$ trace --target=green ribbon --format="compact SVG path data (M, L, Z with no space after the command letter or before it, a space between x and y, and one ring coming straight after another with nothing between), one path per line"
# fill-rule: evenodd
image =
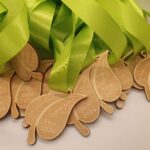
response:
M107 0L103 1L104 0L98 0L99 3L109 14L118 24L128 36L132 43L134 48L135 53L136 53L144 46L149 52L150 50L150 39L149 41L150 33L150 26L147 22L143 13L143 10L132 0L115 0L111 1ZM109 6L108 4L109 2ZM116 11L117 10L119 11Z
M118 25L116 23L109 15L98 3L96 0L86 0L86 3L85 1L75 0L62 0L68 7L84 21L95 33L101 37L112 51L113 52L112 56L111 54L110 63L115 63L122 55L127 45L127 41L125 36Z
M29 21L30 37L30 41L34 42L39 49L42 48L45 50L51 51L50 50L50 35L51 27L55 11L56 4L52 1L48 0L25 0L25 2L27 6L29 17Z
M7 10L0 2L0 22L3 21L4 18L7 12ZM0 65L0 72L4 72L3 71L5 67L4 65Z
M66 92L71 91L76 83L81 70L92 62L93 62L96 56L95 53L94 49L91 49L91 46L94 32L88 27L73 13L64 5L62 5L53 24L51 34L53 40L54 46L55 58L56 62L54 66L50 75L50 87L57 90L62 91L62 89Z
M26 8L23 1L17 0L9 1L11 0L0 0L0 3L3 5L0 5L1 11L1 19L2 21L0 23L0 67L1 72L4 68L5 63L11 59L14 56L24 47L27 42L29 38L28 22L27 17ZM6 13L6 8L7 10L7 16ZM5 5L5 9L4 7Z
M56 90L65 92L72 91L78 79L79 73L96 59L96 55L108 49L110 50L109 61L112 64L116 63L122 56L132 52L132 48L135 54L139 52L144 47L148 50L150 50L150 26L147 22L146 18L149 14L147 11L143 11L133 0L115 0L111 1L105 0L85 0L87 1L79 0L29 0L0 0L0 70L2 70L7 62L21 50L28 41L34 45L37 49L41 58L54 57L55 62L49 78L49 83L50 87Z

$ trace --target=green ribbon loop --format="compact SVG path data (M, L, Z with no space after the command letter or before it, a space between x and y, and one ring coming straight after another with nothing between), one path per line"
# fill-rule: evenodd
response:
M37 47L42 48L46 50L50 50L50 44L49 46L50 40L50 35L51 27L55 11L55 7L56 7L55 3L53 1L39 0L25 0L28 10L29 15L29 19L30 37L31 41L35 43Z

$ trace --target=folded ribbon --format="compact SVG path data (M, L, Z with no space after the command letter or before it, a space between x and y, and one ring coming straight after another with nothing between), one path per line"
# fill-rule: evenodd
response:
M111 63L115 63L122 55L127 45L127 41L125 36L118 25L115 22L104 9L100 6L96 0L88 0L85 2L86 1L74 0L61 0L87 24L95 33L101 37L104 42L105 40L105 42L112 51L114 53L111 55L111 59L110 61Z
M102 6L109 14L118 24L124 31L128 36L132 43L134 48L134 52L137 53L138 53L141 48L142 50L142 47L145 47L147 51L150 51L150 39L149 41L150 33L150 25L148 24L146 19L143 13L143 10L132 0L123 0L125 1L118 0L120 1L116 0L111 1L107 0L103 1L104 0L98 0L100 6ZM109 2L109 6L108 4ZM119 10L119 14L118 12Z
M54 57L55 62L49 78L49 83L50 87L56 90L66 92L73 90L79 75L82 70L94 61L97 55L106 49L110 49L109 62L112 64L116 63L124 54L128 53L130 43L127 41L131 41L135 53L137 53L144 47L148 50L150 50L150 28L148 23L144 14L148 15L147 11L143 14L143 10L133 1L129 0L120 1L122 0L105 1L101 0L88 0L84 1L78 0L54 0L56 1L48 0L0 0L0 69L4 68L4 64L8 61L20 51L29 40L39 51L41 58ZM30 35L30 41L29 38L29 33Z
M25 0L25 3L27 7L29 17L29 21L30 37L30 41L34 43L35 43L38 48L39 49L43 48L45 50L49 50L50 52L50 44L49 46L50 40L50 35L51 27L55 11L56 4L52 1L46 0Z
M17 0L9 1L11 0L0 0L1 6L1 11L4 12L0 15L2 15L0 25L0 64L1 72L3 68L4 70L4 64L8 61L20 51L24 46L27 42L29 38L28 21L27 17L26 8L23 1ZM7 15L5 9L7 9Z
M82 69L86 66L93 62L96 57L95 53L97 44L93 41L95 36L94 32L98 34L105 43L111 48L112 52L109 59L111 63L115 63L122 55L126 47L127 43L126 37L119 27L104 10L98 7L97 3L88 0L83 6L83 1L80 1L80 8L77 1L69 1L63 0L64 4L68 6L73 12L69 10L66 6L62 5L54 21L52 28L51 35L53 40L55 56L56 63L55 64L50 75L49 86L54 89L65 92L72 90ZM98 14L95 19L89 18L89 13L91 16L96 16L93 14ZM112 42L112 37L110 36L114 36L116 40ZM72 8L77 8L78 10L76 11ZM86 12L85 14L81 12ZM103 24L99 22L100 20Z

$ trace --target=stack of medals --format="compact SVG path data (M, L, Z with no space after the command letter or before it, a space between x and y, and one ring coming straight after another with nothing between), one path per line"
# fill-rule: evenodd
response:
M29 44L27 44L22 51L18 54L9 62L7 71L4 72L0 77L0 119L4 118L10 110L12 118L16 119L20 117L24 118L22 125L26 128L29 128L28 139L28 144L34 144L36 141L36 135L46 140L51 140L57 138L62 133L66 126L71 125L75 126L80 133L84 136L88 136L90 133L90 129L85 125L95 122L100 115L102 110L110 114L114 112L115 108L122 109L124 106L128 96L131 87L135 87L137 89L145 91L148 100L150 100L150 71L146 68L150 68L150 57L142 53L126 59L121 59L114 65L109 65L108 60L109 52L106 50L99 55L94 63L81 72L77 83L73 91L66 93L55 91L49 88L48 80L54 61L52 60L40 60L35 49Z

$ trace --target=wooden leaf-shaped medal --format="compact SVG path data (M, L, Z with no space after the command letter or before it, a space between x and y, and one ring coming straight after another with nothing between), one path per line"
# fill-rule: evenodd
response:
M130 58L126 61L126 65L127 64L129 69L130 69L132 75L134 78L134 71L136 66L139 62L143 60L143 57L141 55L137 55L135 56ZM144 88L143 87L139 85L134 81L136 80L133 80L133 87L135 87L135 88L140 90Z
M26 84L27 83L23 81L16 75L15 75L12 80L11 83L11 89L12 99L11 114L13 118L18 118L20 113L21 118L22 117L24 117L24 110L20 108L18 109L20 110L18 110L16 105L18 97L17 99L16 94L18 91L20 86L20 88L24 85L22 84ZM52 65L53 61L51 60L41 60L40 63L39 67L37 71L38 71L44 74L48 68ZM37 82L41 83L35 79L30 79L33 81ZM30 82L29 80L28 82ZM32 85L32 82L31 83Z
M41 91L42 79L43 78L41 73L41 79L39 80L32 78L28 81L24 82L23 80L22 82L18 88L15 96L16 99L15 100L17 104L18 107L22 109L26 109L29 104L30 104L32 100L41 95Z
M76 105L69 118L68 123L69 124L74 124L79 131L83 136L88 136L90 131L88 131L90 130L81 123L91 123L95 121L98 117L100 112L100 105L98 99L94 94L94 93L90 84L89 77L90 72L91 68L90 66L89 68L84 71L81 75L76 86L74 90L74 93L81 94L86 94L89 96L86 99L86 100L80 102Z
M10 84L13 74L14 76L14 71L12 70L9 71L0 76L0 119L4 117L8 112L10 108L11 104L11 97L10 88Z
M133 83L133 77L129 69L124 63L121 59L120 61L113 66L111 67L113 72L114 72L114 73L118 78L121 84L122 90L125 90L123 91L130 89L132 87Z
M81 74L77 84L75 88L74 93L85 94L89 95L88 96L85 100L78 103L73 110L68 121L68 124L74 124L79 131L83 136L88 136L89 134L89 129L82 123L91 123L95 121L98 117L100 113L100 109L101 107L106 111L110 113L111 113L114 111L113 107L104 102L103 100L98 98L93 90L93 89L90 82L90 74L92 66L91 66L88 68Z
M48 95L43 95L34 100L28 107L26 111L25 118L25 120L30 126L28 138L28 143L30 144L34 144L35 142L35 129L37 125L37 129L40 136L41 138L49 140L55 138L62 132L66 124L70 113L75 104L79 101L85 98L85 96L79 95L74 95L72 94L65 98L61 98L47 94Z
M137 64L134 71L134 78L137 83L138 84L143 87L144 87L146 94L147 97L150 102L150 95L149 97L150 93L149 80L150 69L149 71L150 65L150 57L148 57L144 59Z
M74 91L74 93L79 94L85 94L89 96L86 99L86 100L80 102L76 105L75 109L77 112L79 116L81 121L85 123L90 123L94 121L98 118L100 111L100 107L98 99L94 94L94 93L90 84L90 80L89 78L90 72L91 70L89 69L85 71L79 80L79 81Z
M120 97L121 93L121 85L119 80L116 76L112 71L108 63L107 57L108 55L108 51L106 51L102 53L96 63L92 69L91 73L92 85L94 90L96 94L99 98L100 99L102 99L107 102L113 102L117 100Z
M123 89L121 96L120 94L120 98L121 99L117 100L116 104L117 108L121 108L120 109L124 106L124 100L128 99L127 98L127 95L124 91L128 90L132 87L133 83L133 77L129 69L124 63L121 59L119 62L111 67L112 69L112 70L119 80L121 85L122 91Z
M40 74L35 72L38 67L39 63L38 57L35 50L34 50L30 44L27 44L22 50L19 54L18 54L12 59L12 63L14 67L17 74L22 80L27 81L31 79L31 77L33 77L37 79L41 78L40 77Z
M80 101L86 97L82 95L76 95L72 94L67 97L61 99L53 103L52 105L48 106L40 116L37 123L37 130L38 134L41 138L46 140L50 140L54 139L60 135L64 129L68 120L70 114L74 106Z
M12 80L11 85L11 91L12 101L11 110L11 114L13 118L18 118L20 113L21 118L22 117L24 117L24 109L26 109L26 108L33 99L37 97L41 94L42 74L41 76L41 80L38 80L33 78L29 81L25 81L27 82L21 80L17 75L15 75ZM17 107L18 105L19 109Z
M28 137L28 143L30 144L34 144L36 140L35 135L36 122L38 118L42 112L45 108L58 100L60 99L58 97L47 94L45 95L43 95L38 97L31 102L27 108L25 112L25 120L26 124L29 124L30 125Z

